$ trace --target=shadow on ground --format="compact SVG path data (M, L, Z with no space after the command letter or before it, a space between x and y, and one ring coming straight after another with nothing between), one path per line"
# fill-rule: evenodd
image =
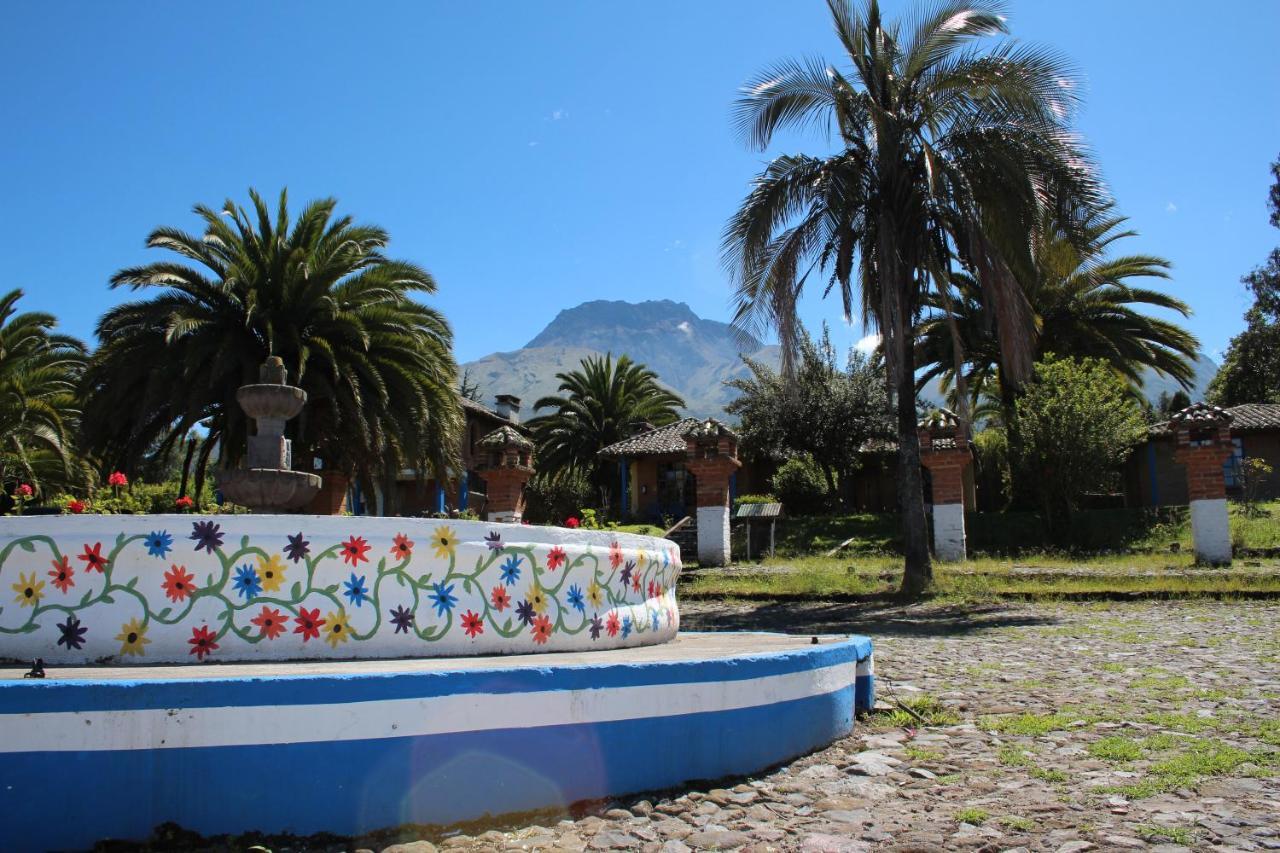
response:
M1016 606L989 604L971 606L885 603L809 602L692 602L681 602L681 628L688 630L759 630L798 634L850 633L902 637L935 636L959 636L1010 627L1038 626L1059 624L1057 618Z

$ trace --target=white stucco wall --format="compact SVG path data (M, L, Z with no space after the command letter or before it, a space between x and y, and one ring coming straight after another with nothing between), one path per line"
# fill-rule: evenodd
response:
M934 504L932 510L934 533L934 551L938 559L946 561L962 561L966 559L966 545L964 505L960 503Z
M727 564L731 560L730 541L730 525L729 508L721 506L697 507L697 551L699 563L703 565L721 566Z
M1223 564L1231 562L1232 556L1228 508L1226 499L1204 499L1189 502L1195 553L1198 560L1213 564Z
M458 521L320 516L34 516L0 519L0 659L57 663L115 662L126 663L410 657L566 651L646 645L670 640L679 628L675 586L680 569L678 548L669 540L610 532Z

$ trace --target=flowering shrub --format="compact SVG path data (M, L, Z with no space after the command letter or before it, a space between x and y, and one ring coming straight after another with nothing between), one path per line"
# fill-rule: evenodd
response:
M108 481L108 485L114 488L124 487L128 485L129 482L127 476L123 473L119 471L114 471L109 476Z

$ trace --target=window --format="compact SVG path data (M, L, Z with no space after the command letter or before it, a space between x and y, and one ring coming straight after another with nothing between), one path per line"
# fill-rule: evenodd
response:
M1242 484L1242 478L1241 469L1244 456L1241 438L1232 438L1233 448L1231 456L1223 463L1225 484L1227 488L1239 488Z

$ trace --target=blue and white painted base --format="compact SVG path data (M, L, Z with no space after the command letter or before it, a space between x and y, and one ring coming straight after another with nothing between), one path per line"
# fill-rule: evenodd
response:
M355 835L407 823L448 824L758 771L827 744L851 731L856 710L869 708L874 694L870 640L864 637L753 654L752 635L715 635L742 638L732 651L691 658L680 655L680 639L666 658L589 663L607 652L582 655L581 665L548 665L533 656L501 666L309 675L0 681L0 811L10 817L0 825L0 849L11 851L81 848L105 838L140 840L169 820L204 835L247 832Z

